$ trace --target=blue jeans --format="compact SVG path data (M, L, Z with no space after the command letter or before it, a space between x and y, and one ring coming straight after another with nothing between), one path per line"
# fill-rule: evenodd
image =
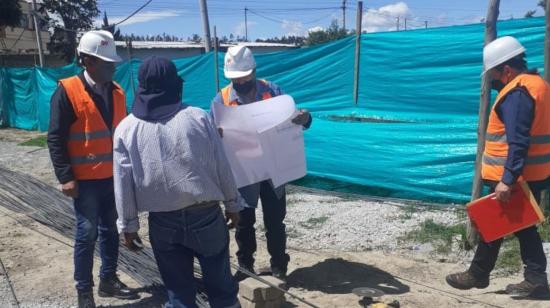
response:
M116 275L118 256L119 238L116 225L117 215L114 196L113 178L99 180L86 180L78 181L79 191L78 197L74 199L74 207L76 219L76 229L74 253L74 265L75 269L74 276L77 290L83 292L91 291L94 284L92 275L95 244L99 234L101 263L100 274L100 278L104 279L108 279Z
M214 205L166 212L149 212L149 226L150 240L160 273L168 294L168 303L166 307L197 307L195 302L196 290L194 278L194 256L198 259L201 267L203 282L211 307L215 308L230 307L238 307L237 295L238 291L238 285L233 279L230 271L228 246L229 242L229 235L227 227L219 206L215 203Z

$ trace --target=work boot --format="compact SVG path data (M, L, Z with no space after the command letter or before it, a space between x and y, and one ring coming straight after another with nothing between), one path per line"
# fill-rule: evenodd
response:
M287 268L273 267L271 268L272 276L281 280L286 281L287 277Z
M122 282L119 279L115 274L112 278L108 279L100 279L98 291L98 295L101 297L114 297L120 299L135 299L139 297L134 291L129 288Z
M507 285L505 290L507 294L518 297L544 298L550 298L550 292L548 284L535 284L525 280L517 284L511 284Z
M483 289L488 287L489 283L489 277L481 278L477 278L472 275L469 271L464 271L466 272L451 274L446 276L446 282L454 288L462 290L468 290L474 288Z
M94 308L96 307L93 294L93 291L89 291L85 292L78 291L78 308Z
M235 273L234 277L235 281L239 282L246 279L250 277L249 275L239 270ZM254 270L253 265L247 266L249 265L244 265L240 264L239 267L244 269L247 271L253 273L251 274L255 274Z

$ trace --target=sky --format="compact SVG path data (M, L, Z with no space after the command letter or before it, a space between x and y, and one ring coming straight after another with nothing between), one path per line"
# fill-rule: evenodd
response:
M233 35L245 36L245 8L247 8L248 40L252 40L293 35L307 35L308 31L327 28L333 20L337 20L341 27L343 18L342 0L281 0L277 1L247 0L206 0L207 4L211 29L216 25L218 37ZM368 32L395 31L399 22L400 31L405 28L405 19L409 29L428 27L437 27L464 24L479 23L486 15L489 0L389 0L364 0L362 29ZM123 34L152 35L165 33L185 38L190 37L194 34L203 35L203 27L199 4L199 0L153 0L149 5L119 26ZM148 0L97 0L101 15L97 22L102 19L103 12L107 12L110 23L120 22ZM544 12L537 4L540 0L501 0L499 19L522 18L528 10L536 10L535 16L542 16ZM354 29L357 10L357 1L346 1L346 28Z

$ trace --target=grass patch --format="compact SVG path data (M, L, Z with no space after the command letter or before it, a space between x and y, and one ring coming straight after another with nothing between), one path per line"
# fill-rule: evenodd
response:
M506 274L512 274L516 273L521 269L522 265L519 242L515 236L511 235L513 236L506 237L501 248L495 267L497 270Z
M47 143L46 141L47 137L44 135L45 136L40 136L21 143L17 145L24 146L33 146L45 148L47 147Z
M307 199L303 197L298 194L290 194L292 195L287 195L286 202L287 202L287 206L293 206L299 203L303 203L307 201Z
M300 222L300 225L305 228L308 229L313 229L318 227L325 223L328 219L328 217L326 216L323 216L319 217L311 218L304 222Z
M399 219L402 220L409 220L413 218L413 214L419 211L419 209L413 205L408 205L406 206L401 208L401 215L399 215Z
M421 224L419 229L410 232L400 239L420 243L432 243L436 251L440 253L449 253L451 250L453 239L456 235L460 235L463 242L466 238L466 227L464 224L450 225L451 226L436 223L432 219L428 219Z

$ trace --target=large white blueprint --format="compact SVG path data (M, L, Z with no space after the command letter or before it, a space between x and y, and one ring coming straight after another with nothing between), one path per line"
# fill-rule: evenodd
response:
M282 95L269 99L250 104L231 107L216 103L212 104L211 109L217 126L223 129L223 136L222 140L226 154L231 166L236 183L239 188L265 180L271 179L275 187L304 176L306 172L303 132L302 126L290 122L297 113L294 101L290 95Z

